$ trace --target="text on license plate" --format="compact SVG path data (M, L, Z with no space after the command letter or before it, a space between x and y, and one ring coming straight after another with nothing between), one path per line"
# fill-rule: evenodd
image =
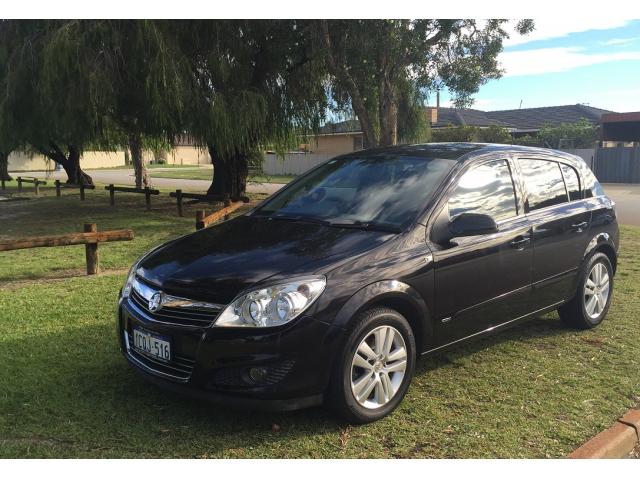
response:
M133 329L134 345L137 349L142 351L147 354L167 362L171 359L171 346L168 337L157 335L149 332Z

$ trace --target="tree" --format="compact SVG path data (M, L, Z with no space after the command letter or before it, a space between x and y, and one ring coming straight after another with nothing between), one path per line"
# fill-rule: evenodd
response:
M148 186L149 180L142 155L144 142L171 142L174 136L182 131L184 97L190 84L188 65L178 49L170 30L170 22L151 20L101 20L79 21L66 21L50 35L45 52L45 78L47 87L53 92L68 92L65 98L65 112L72 112L77 101L81 111L87 111L95 143L101 145L127 144L131 153L137 187Z
M503 28L504 20L488 20L482 25L476 20L423 20L319 20L316 24L316 35L330 75L332 97L338 109L354 111L362 126L364 148L396 144L399 136L399 108L409 92L419 100L435 89L447 88L454 96L456 106L469 105L473 94L489 79L499 77L501 73L496 57L502 51L502 41L509 35ZM533 29L533 21L526 20L518 23L517 32L524 34ZM413 108L422 108L425 102L413 101ZM421 123L426 121L423 117L417 116ZM413 128L421 128L418 122Z
M186 129L198 143L207 147L214 165L212 183L207 193L214 195L226 195L237 197L245 194L249 159L256 157L260 149L268 146L282 152L299 142L298 135L318 129L327 104L321 65L312 55L311 46L310 23L291 20L237 21L200 21L174 22L172 26L183 54L189 61L194 87L189 89L191 95Z
M0 21L0 88L4 95L0 99L0 142L4 156L7 157L10 151L15 149L35 151L43 154L63 166L67 174L69 183L92 183L91 179L80 167L80 157L83 146L92 136L90 119L82 102L74 104L70 101L76 92L69 93L64 90L52 92L43 80L45 72L45 51L52 33L63 25L58 21L24 20Z
M546 125L541 128L538 135L541 143L546 147L551 148L592 148L598 139L598 127L584 118L579 121L574 123L564 123L554 126L550 125Z

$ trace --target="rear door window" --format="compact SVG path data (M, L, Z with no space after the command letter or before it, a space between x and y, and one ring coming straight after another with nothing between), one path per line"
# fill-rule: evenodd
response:
M551 206L563 203L568 201L567 193L559 164L557 162L539 159L520 159L518 160L528 194L528 211L532 211Z
M517 216L516 198L510 169L507 160L499 160L480 165L472 168L461 177L457 185L449 197L448 206L449 218L452 219L463 213L476 213L489 215L496 221L498 221Z

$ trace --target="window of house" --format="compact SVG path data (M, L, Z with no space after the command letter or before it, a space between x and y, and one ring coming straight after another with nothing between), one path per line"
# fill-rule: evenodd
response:
M517 208L515 192L510 169L507 160L500 160L483 164L471 169L464 174L451 194L448 202L449 218L452 219L463 213L476 213L489 215L497 222L517 215Z
M567 194L562 174L558 162L538 159L518 159L528 194L528 210L531 211L559 204L568 201Z
M563 175L570 201L577 200L581 198L581 193L580 182L578 174L575 169L569 166L564 164L559 164Z

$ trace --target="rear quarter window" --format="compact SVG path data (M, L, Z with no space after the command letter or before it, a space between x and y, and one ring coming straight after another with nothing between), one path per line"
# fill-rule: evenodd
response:
M577 171L572 167L564 164L560 164L560 168L565 182L570 201L577 200L582 197L579 177Z

